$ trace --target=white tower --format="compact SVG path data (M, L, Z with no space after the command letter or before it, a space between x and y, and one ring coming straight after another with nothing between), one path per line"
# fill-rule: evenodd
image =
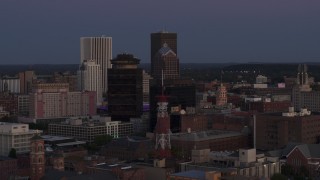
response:
M82 63L86 60L93 60L96 64L100 65L102 72L102 86L103 92L107 92L107 86L108 88L107 81L107 75L108 69L112 68L111 67L111 63L110 61L112 57L112 39L111 37L107 37L101 36L103 37L81 37L80 39L81 63Z
M97 105L101 105L102 101L102 90L103 92L102 85L102 71L100 65L96 64L97 63L93 60L84 60L81 66L80 65L80 69L77 74L78 74L78 87L80 91L86 91L84 90L91 91L95 91L96 93L97 101Z

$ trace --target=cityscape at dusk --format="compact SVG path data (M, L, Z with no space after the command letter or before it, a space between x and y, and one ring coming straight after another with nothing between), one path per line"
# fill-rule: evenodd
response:
M0 180L295 180L320 179L320 0L270 0L266 1L248 0L205 0L197 2L193 0L152 1L144 0L131 1L79 0L31 1L2 0L0 6Z

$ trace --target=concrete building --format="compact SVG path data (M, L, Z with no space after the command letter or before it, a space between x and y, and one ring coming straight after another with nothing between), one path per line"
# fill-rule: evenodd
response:
M78 72L78 81L79 79L78 90L81 91L95 91L97 95L96 94L97 100L96 98L97 105L101 105L103 100L102 95L103 88L102 87L102 70L100 65L98 64L93 60L84 60L80 67L80 69Z
M205 161L196 163L197 162L180 163L181 171L188 171L192 170L205 171L215 171L221 173L221 179L223 179L223 176L228 176L233 175L237 180L236 176L239 175L248 177L263 178L271 178L275 174L280 172L280 163L279 158L266 156L264 153L257 153L256 149L239 149L239 152L233 151L217 151L208 153L209 158Z
M103 92L107 92L108 84L107 78L108 71L111 67L111 63L110 61L112 57L112 38L110 37L100 36L102 37L81 37L80 40L80 55L81 59L80 63L82 64L85 60L93 60L98 65L100 65L102 72L102 86Z
M290 142L295 142L311 144L315 143L319 143L320 131L320 115L316 114L311 114L311 112L306 109L303 109L299 112L295 112L293 107L289 107L289 112L282 113L272 113L258 114L256 117L256 144L258 149L263 149L268 150L277 149L281 148L285 146Z
M2 118L10 115L10 114L7 110L6 112L2 106L0 106L0 118Z
M56 84L43 84L42 85L38 84L33 93L30 93L30 102L29 117L34 119L57 118L62 117L79 116L96 115L96 92L92 91L76 92L70 92L64 86L68 87L68 84Z
M152 78L148 73L143 70L143 104L149 104L150 102L150 81Z
M35 134L39 132L39 131L34 130L30 130L28 124L24 124L8 123L0 122L0 155L4 156L8 156L9 152L13 147L15 149L17 154L20 154L30 152L30 140Z
M64 122L58 123L52 123L48 125L48 133L51 135L61 136L72 137L78 140L85 141L90 143L93 142L95 137L101 135L110 135L115 138L127 136L132 134L133 130L132 123L127 122L111 121L110 117L106 118L101 117L99 118L93 117L93 119L85 120L87 119L75 118L68 119Z
M117 57L111 60L113 67L109 70L108 75L108 108L109 114L112 118L112 120L130 122L130 118L141 117L143 110L143 86L142 88L143 80L143 74L142 69L138 67L140 60L135 57L131 54L118 54Z
M11 93L20 93L20 81L19 77L13 77L5 76L0 79L0 86L1 92L7 91Z
M31 96L24 94L20 94L17 96L18 102L18 115L21 116L29 116L29 110L30 102L29 97Z

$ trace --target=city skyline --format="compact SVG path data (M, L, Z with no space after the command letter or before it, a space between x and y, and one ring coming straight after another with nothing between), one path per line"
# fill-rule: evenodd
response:
M197 3L191 0L182 1L171 1L165 0L156 4L147 0L110 2L99 0L94 1L80 0L63 1L59 0L47 2L38 0L24 2L20 1L5 1L0 1L0 21L4 24L0 30L0 54L1 64L75 64L79 62L79 37L101 36L105 35L113 38L113 54L118 54L124 52L132 53L145 63L150 63L150 33L157 32L164 29L178 34L179 44L178 52L181 63L199 62L204 63L234 62L239 63L256 61L257 62L289 62L316 61L320 59L320 37L318 33L320 29L318 21L320 17L320 2L315 0L305 1L291 0L278 1L274 0L266 1L247 0L243 1L232 0L228 1L219 1L205 0Z

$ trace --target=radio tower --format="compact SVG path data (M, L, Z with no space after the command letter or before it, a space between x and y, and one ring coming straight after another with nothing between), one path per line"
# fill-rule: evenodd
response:
M157 121L155 129L156 144L155 145L155 157L160 160L162 160L166 158L171 157L171 153L170 132L170 119L167 110L168 100L168 96L164 96L163 81L163 72L162 75L162 94L156 98L158 98L158 106Z

